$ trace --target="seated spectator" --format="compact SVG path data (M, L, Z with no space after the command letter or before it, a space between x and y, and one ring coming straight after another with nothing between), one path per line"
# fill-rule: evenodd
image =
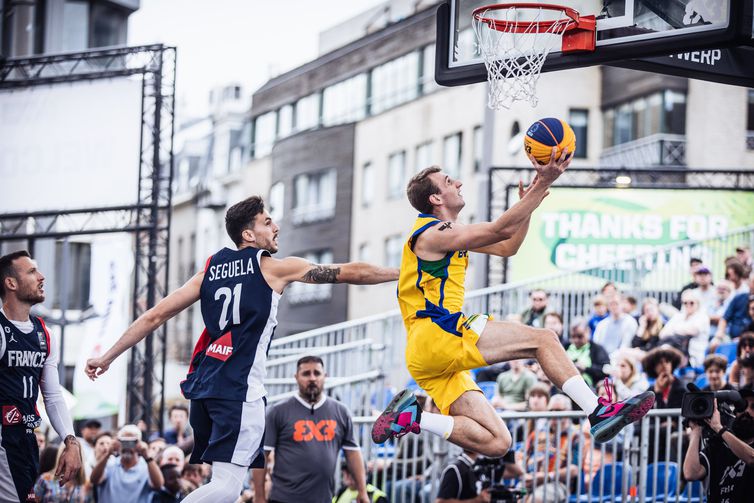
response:
M725 374L727 369L728 363L727 359L725 356L718 354L711 354L706 357L704 361L704 369L708 384L701 389L705 391L733 390L733 387L726 380Z
M535 501L562 502L567 500L568 489L574 490L579 471L578 462L580 458L579 449L578 432L569 418L564 418L557 420L551 420L549 432L532 432L527 440L526 446L527 458L527 472L524 478L524 485L530 491L534 489L532 496ZM548 410L553 411L568 411L572 410L571 400L566 396L559 393L550 398ZM543 498L546 493L547 499Z
M623 297L622 304L621 309L622 307L623 312L633 317L638 321L640 314L638 310L638 302L636 297L628 295Z
M736 247L736 257L743 266L746 275L750 274L754 268L754 260L752 256L749 244L744 243Z
M751 289L745 279L751 275L746 275L746 268L736 259L726 263L726 273L725 278L733 283L734 287L734 293L738 294L745 293L750 293Z
M641 314L638 321L638 327L637 332L632 340L631 347L639 349L645 352L652 350L660 344L659 340L659 336L664 324L659 308L659 304L657 300L653 298L646 298L642 304Z
M544 322L543 328L548 329L553 331L564 346L567 342L567 338L565 338L563 320L562 316L556 312L550 312L545 314L543 324Z
M695 274L697 269L701 267L703 263L701 259L696 257L692 257L689 261L689 272L692 280L689 284L684 285L675 297L672 304L676 309L681 309L682 306L681 301L682 294L687 290L697 288L697 284L695 281Z
M743 369L742 362L754 359L754 331L742 333L738 341L736 354L737 356L731 366L730 379L730 384L736 389L740 388L745 380L742 379L743 375Z
M676 349L669 346L660 346L647 353L642 361L642 366L647 375L651 378L655 379L654 390L656 397L654 408L660 409L669 408L681 408L683 396L686 390L681 382L675 378L673 373L680 365L683 359L683 355Z
M164 438L160 437L153 437L148 444L148 455L156 460L158 464L161 464L162 455L167 446L167 443Z
M712 271L707 267L703 265L696 270L694 277L698 286L692 290L698 294L700 301L700 305L702 310L709 315L709 312L716 303L717 299L717 294L712 279Z
M88 482L85 473L83 458L81 460L81 466L78 471L72 479L64 485L61 486L59 478L55 476L55 470L65 446L61 444L59 448L49 447L55 451L56 455L51 469L41 473L34 487L34 493L39 503L76 502L80 502L85 503L91 501L93 497L91 485Z
M333 503L350 503L358 500L358 489L356 481L350 472L347 463L343 462L341 465L341 475L342 487L338 491L333 498ZM387 494L368 482L366 488L370 503L388 503L388 499Z
M181 479L182 481L181 486L187 494L200 487L205 483L202 466L197 464L192 464L186 463L181 474Z
M524 410L526 406L526 397L529 390L537 381L537 376L524 367L525 360L513 360L509 362L511 369L498 375L497 382L496 393L491 402L494 407L509 410Z
M725 313L727 308L734 296L733 291L733 286L731 282L727 280L722 280L717 283L715 288L716 294L716 302L708 313L710 320L710 336L714 336L717 330L719 321Z
M185 462L185 457L184 453L182 449L176 445L170 445L165 448L162 454L159 464L160 466L164 466L170 464L175 466L180 473L183 469Z
M607 307L607 301L603 295L598 295L594 297L592 303L593 309L591 315L589 319L588 324L590 330L590 334L594 334L597 324L604 319L609 315Z
M521 320L523 324L535 327L542 327L546 310L547 310L548 296L547 292L541 289L534 289L529 293L530 305L521 314Z
M566 353L579 371L586 382L589 386L594 387L598 381L602 380L605 376L602 368L609 363L610 359L604 348L595 342L590 342L587 322L583 319L576 319L571 325L569 332L570 336L570 341L566 348Z
M637 361L634 358L628 351L619 351L614 355L611 374L613 378L612 382L618 401L624 400L648 390L649 384L639 370Z
M683 309L669 320L660 332L660 340L662 344L668 344L688 355L691 366L702 366L707 348L709 337L709 319L706 313L701 309L699 295L693 290L685 290L682 295L682 301Z
M185 454L190 453L193 449L194 442L192 433L188 422L189 413L187 405L177 404L170 407L169 412L169 421L172 427L164 432L164 437L167 444L174 444L181 448Z
M541 382L536 382L529 390L525 412L544 412L548 410L548 404L550 396L550 386ZM532 418L528 419L522 419L516 420L511 430L514 443L525 439L529 432L536 431L544 431L548 428L546 419L542 418L537 419Z
M749 314L754 300L748 293L739 293L734 296L725 312L723 316L719 321L717 331L714 338L709 345L712 352L718 345L724 341L726 333L733 340L737 339L747 328L752 322L752 315ZM749 276L749 284L754 291L754 272Z
M598 323L592 338L592 341L602 346L607 351L608 355L612 355L617 349L630 347L633 338L637 331L638 325L634 318L624 313L621 307L621 295L617 294L607 300L608 306L609 316Z
M148 457L147 444L140 440L142 432L136 425L130 424L120 429L116 438L112 442L109 455L98 459L91 475L91 483L97 487L99 503L151 503L153 490L159 489L165 484L158 465L154 459ZM114 462L107 462L112 458Z

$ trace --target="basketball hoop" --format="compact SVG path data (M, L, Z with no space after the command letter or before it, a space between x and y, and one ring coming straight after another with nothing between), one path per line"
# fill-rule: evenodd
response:
M507 3L482 6L472 11L472 24L477 44L488 73L489 90L488 105L493 110L508 109L514 101L527 100L533 106L537 105L536 86L544 62L552 49L558 47L562 52L591 51L595 49L595 16L580 16L576 10L566 6L534 3Z

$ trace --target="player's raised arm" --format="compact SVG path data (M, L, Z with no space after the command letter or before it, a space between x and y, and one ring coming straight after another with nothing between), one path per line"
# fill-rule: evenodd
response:
M167 321L199 299L201 285L204 275L204 270L195 275L182 286L167 296L152 308L148 310L133 322L113 346L101 357L88 359L85 372L92 380L107 371L111 363L124 352L137 344L143 339Z
M377 284L397 280L399 273L398 268L388 268L361 262L353 262L341 264L315 264L298 257L290 257L280 260L269 257L263 257L261 265L265 278L274 290L281 291L289 284L296 281L313 284L336 283L361 284Z

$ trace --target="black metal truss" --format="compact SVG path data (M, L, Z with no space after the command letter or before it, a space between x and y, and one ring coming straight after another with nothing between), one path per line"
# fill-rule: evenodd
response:
M142 85L140 152L138 201L131 206L77 209L0 215L0 241L27 240L105 233L133 233L135 237L135 261L132 305L134 317L139 316L167 294L173 164L173 140L174 130L176 49L158 45L113 48L72 53L5 60L0 65L0 89L20 88L38 85L135 75L141 76ZM127 414L130 423L142 419L150 430L154 426L163 432L166 330L164 326L131 351L128 368L127 393Z
M561 175L556 184L557 187L612 188L621 187L615 180L620 176L630 177L631 181L628 187L635 189L651 188L658 189L750 190L754 190L754 171L735 169L692 169L680 167L615 168L597 168L570 168ZM533 178L534 172L531 166L521 167L491 167L488 176L488 220L505 211L514 201L509 201L510 189L518 185L519 180L527 181ZM486 266L487 285L501 284L507 280L507 259L488 256Z

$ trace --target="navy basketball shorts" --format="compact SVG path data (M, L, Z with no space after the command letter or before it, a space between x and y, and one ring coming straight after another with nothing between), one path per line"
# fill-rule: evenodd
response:
M190 460L192 464L219 462L227 462L242 466L248 466L254 468L264 468L263 442L265 425L265 410L266 400L261 398L253 402L246 402L211 398L191 400L189 421L194 434L194 447Z
M22 423L9 425L3 424L0 430L0 501L18 501L23 502L36 501L33 490L39 468L39 452L35 434L26 428L26 424Z

